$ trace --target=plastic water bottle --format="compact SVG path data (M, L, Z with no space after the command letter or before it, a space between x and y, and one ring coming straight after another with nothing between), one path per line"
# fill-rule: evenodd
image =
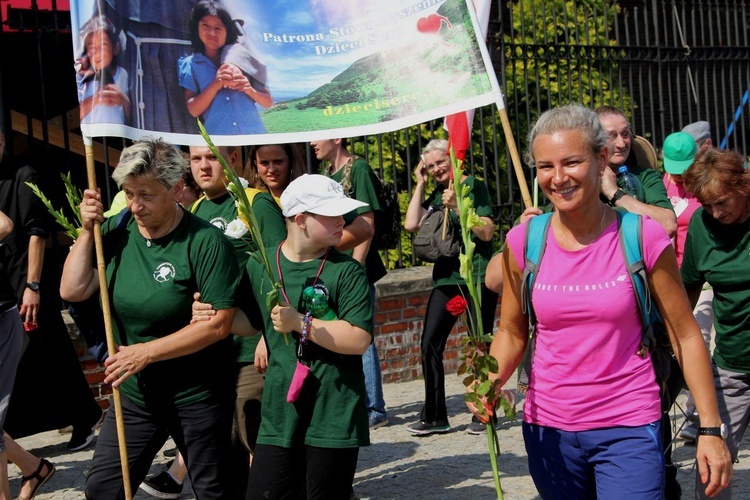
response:
M629 172L627 166L624 165L619 167L617 177L617 182L618 186L631 196L644 203L644 198L645 198L642 186L638 178L633 174Z
M324 288L309 286L303 290L303 300L307 309L315 319L331 320L336 319L336 315L334 311L329 308L328 301L328 296Z

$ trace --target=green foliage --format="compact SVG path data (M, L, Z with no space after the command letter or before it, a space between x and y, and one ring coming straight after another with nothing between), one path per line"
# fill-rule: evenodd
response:
M585 2L569 0L522 0L512 4L512 32L497 35L502 36L505 48L508 108L528 111L515 117L519 122L519 130L527 130L540 113L555 106L575 102L594 108L606 104L618 106L629 114L632 104L630 98L621 92L616 82L619 76L619 68L614 57L608 56L618 51L616 41L609 38L615 12L621 8L616 2L604 0L589 0Z
M81 222L79 205L80 205L82 198L81 190L74 186L71 179L70 172L66 174L60 174L66 189L66 198L75 217L74 222L69 221L62 208L55 209L50 199L44 195L37 185L29 182L25 183L42 202L55 221L71 239L76 240L80 232Z

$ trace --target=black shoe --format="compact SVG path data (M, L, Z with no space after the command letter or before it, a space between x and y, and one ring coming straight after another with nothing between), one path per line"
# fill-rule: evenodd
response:
M97 420L90 426L73 426L71 437L67 446L67 449L71 451L77 451L82 450L89 446L93 440L97 428L103 421L106 415L106 409L97 418Z
M153 497L165 499L178 499L180 496L183 488L183 484L178 484L170 475L166 470L158 474L146 479L139 487L142 490Z
M481 422L477 417L473 416L471 421L467 428L467 434L478 435L486 434L487 428L486 424ZM499 426L497 418L494 415L491 419L496 430Z
M406 427L407 430L413 434L420 436L424 436L437 433L446 433L450 431L450 426L447 420L442 420L430 422L420 420L417 422Z
M175 445L175 447L164 450L162 454L163 454L164 457L174 459L176 456L177 452L177 448Z
M89 428L87 427L74 427L71 436L70 440L66 448L71 451L78 451L87 448L93 440L96 429L96 425Z

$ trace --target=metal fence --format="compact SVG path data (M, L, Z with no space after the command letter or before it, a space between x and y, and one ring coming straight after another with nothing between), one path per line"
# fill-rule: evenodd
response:
M504 92L512 130L519 151L524 151L527 128L541 112L554 106L574 101L593 107L605 104L621 107L628 113L636 133L648 138L658 149L666 135L696 120L710 121L715 144L746 151L750 137L748 98L750 91L750 62L748 40L750 0L625 0L618 2L602 0L524 0L493 2L487 45ZM83 169L76 131L68 126L67 113L76 105L73 80L65 70L70 59L70 33L64 30L64 16L35 16L36 2L32 2L32 10L24 17L22 33L1 32L0 45L28 49L27 56L15 56L0 50L0 67L5 123L13 123L17 135L30 136L28 131L37 128L27 146L45 155L38 168L62 171ZM500 240L522 208L496 108L492 105L476 112L467 167L484 179L491 191ZM437 121L384 135L353 138L355 152L364 156L383 177L394 182L405 209L412 186L412 173L422 147L430 138L444 136L441 122ZM400 248L388 255L392 267L414 265L409 238L404 239ZM115 148L99 156L101 179L105 178L104 162L112 162L124 141L111 139L105 143ZM69 87L69 97L50 96L50 87ZM18 87L39 95L19 99ZM317 167L313 157L307 158L310 170Z

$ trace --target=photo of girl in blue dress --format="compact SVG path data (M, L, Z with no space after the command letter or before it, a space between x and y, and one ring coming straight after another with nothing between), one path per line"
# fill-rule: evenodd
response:
M237 66L222 61L224 53L227 49L238 42L238 38L242 35L241 26L245 22L233 19L227 9L217 0L202 0L193 7L190 22L190 35L193 53L180 59L178 65L180 87L184 89L187 108L192 116L201 118L208 133L218 135L236 135L265 133L266 129L261 120L256 104L269 108L274 102L264 83L244 74Z

